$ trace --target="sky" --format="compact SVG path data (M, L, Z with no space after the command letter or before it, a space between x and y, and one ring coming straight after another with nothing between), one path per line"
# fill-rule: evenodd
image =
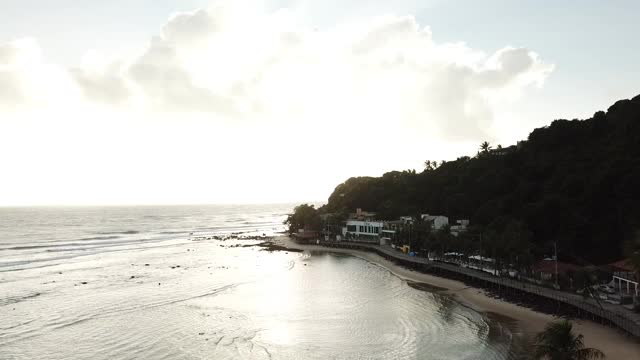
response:
M508 146L526 138L529 132L559 118L587 118L618 100L640 94L640 47L635 46L640 5L638 1L548 1L544 0L424 1L196 0L59 0L55 1L3 0L0 15L0 206L303 202L325 200L338 184L353 176L378 176L390 170L421 169L425 160L450 160L475 153L482 141Z

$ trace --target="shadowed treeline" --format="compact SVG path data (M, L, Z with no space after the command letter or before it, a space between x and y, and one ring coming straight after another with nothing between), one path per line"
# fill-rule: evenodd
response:
M392 219L400 216L424 213L448 215L451 219L468 219L480 231L493 228L503 228L509 224L518 224L519 231L528 233L536 251L548 253L552 243L557 242L559 256L569 256L595 263L603 263L619 259L624 255L624 242L630 240L640 225L640 106L640 95L632 99L618 101L605 112L599 110L592 118L584 120L555 120L547 127L535 129L526 140L505 148L483 143L477 155L473 157L463 156L454 161L438 163L428 161L423 172L407 171L393 171L378 177L363 177L351 178L337 186L321 212L344 213L359 208L377 212L379 218Z

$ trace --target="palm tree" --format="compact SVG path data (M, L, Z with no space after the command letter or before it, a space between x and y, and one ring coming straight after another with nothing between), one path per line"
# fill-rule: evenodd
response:
M591 348L585 348L582 334L575 335L572 330L573 325L567 320L556 322L548 324L543 332L539 333L535 338L535 348L534 359L564 360L574 360L605 359L604 353L597 349Z
M430 160L426 160L424 163L424 166L425 170L431 170L432 164L431 166L431 162Z
M481 152L486 154L487 153L492 149L492 147L489 142L485 141L482 144L481 142L480 148Z
M424 163L425 169L427 171L435 170L437 167L437 161L426 160Z

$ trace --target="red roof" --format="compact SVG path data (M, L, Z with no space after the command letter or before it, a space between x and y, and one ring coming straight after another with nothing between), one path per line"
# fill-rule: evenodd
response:
M536 272L551 273L555 273L556 269L556 262L552 260L542 260L534 266L534 271ZM573 264L557 261L557 269L558 273L563 273L575 271L580 269L581 267Z
M620 271L633 272L634 268L630 265L627 263L629 259L622 259L615 262L609 264L607 265L611 267L615 270Z

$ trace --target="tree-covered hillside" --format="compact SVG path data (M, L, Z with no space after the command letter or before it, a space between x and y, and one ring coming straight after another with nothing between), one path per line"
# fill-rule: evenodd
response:
M335 188L322 212L344 212L358 207L379 213L381 218L392 219L402 215L414 215L419 213L444 214L453 219L469 219L481 229L506 219L524 222L531 234L539 252L546 252L552 242L557 242L561 257L571 257L595 263L602 263L618 259L623 256L623 245L640 227L640 95L632 99L618 101L605 112L600 111L588 120L557 120L547 127L536 129L530 134L527 140L508 148L491 150L485 143L477 156L460 158L434 166L432 162L425 163L425 170L419 174L414 171L396 171L387 173L380 177L352 177Z

